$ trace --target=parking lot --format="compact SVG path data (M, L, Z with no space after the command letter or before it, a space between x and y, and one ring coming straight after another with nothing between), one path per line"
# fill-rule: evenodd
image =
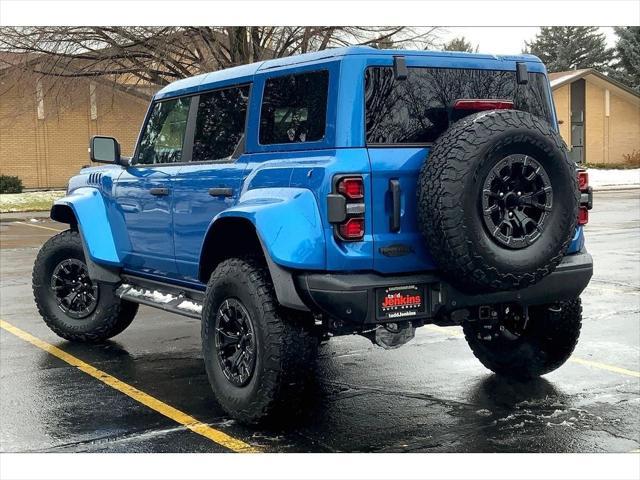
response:
M418 330L414 341L395 351L384 351L360 336L338 338L321 347L316 383L303 416L266 429L244 427L227 418L214 403L201 358L199 322L143 306L133 324L124 333L101 345L75 345L61 340L45 327L34 306L31 290L31 269L40 244L65 226L49 221L0 222L1 262L0 299L0 450L6 452L211 452L255 450L277 452L639 452L640 440L640 190L597 192L587 231L587 246L594 258L595 275L583 296L584 317L581 341L567 365L539 380L524 384L508 382L490 373L474 358L459 329L428 326Z

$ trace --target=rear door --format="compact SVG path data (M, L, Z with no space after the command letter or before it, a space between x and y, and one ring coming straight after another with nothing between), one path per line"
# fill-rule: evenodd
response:
M191 115L190 124L193 124L191 161L182 167L174 182L174 226L175 256L179 274L185 280L198 281L199 258L205 235L211 222L216 215L236 203L239 197L246 161L243 155L246 120L250 91L250 85L246 84L218 89L192 97Z
M493 70L466 68L448 68L421 66L409 66L407 79L395 79L393 67L368 67L365 73L365 108L367 148L372 170L372 190L375 207L373 213L374 255L374 270L385 273L391 273L434 269L435 265L419 231L417 217L417 184L420 168L427 159L432 144L448 127L451 119L457 118L457 113L450 110L456 99L505 99L513 101L516 109L528 111L553 123L553 117L548 84L544 73L529 73L528 84L517 85L515 70Z

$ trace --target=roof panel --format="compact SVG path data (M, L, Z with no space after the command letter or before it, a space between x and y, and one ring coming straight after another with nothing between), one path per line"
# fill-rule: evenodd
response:
M463 58L535 62L540 63L539 59L532 55L499 56L484 54L460 52L453 52L418 50L385 50L377 49L367 46L351 46L325 50L269 60L230 68L179 80L165 87L156 94L155 99L191 94L208 89L250 81L252 76L261 71L292 65L316 62L320 60L355 55L396 56L421 56Z

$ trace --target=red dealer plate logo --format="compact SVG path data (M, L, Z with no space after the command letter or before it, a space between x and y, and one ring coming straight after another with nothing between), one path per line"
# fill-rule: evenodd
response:
M377 316L377 320L401 320L414 318L418 316L423 316L426 312L426 285L404 285L402 286L397 286L381 288L376 290Z

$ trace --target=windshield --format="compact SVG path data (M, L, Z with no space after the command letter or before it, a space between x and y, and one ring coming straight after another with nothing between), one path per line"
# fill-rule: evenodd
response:
M552 106L546 78L543 73L529 73L528 83L519 85L514 71L413 67L408 69L408 77L404 80L395 80L392 67L369 67L365 75L366 137L368 144L418 144L431 143L447 129L452 118L451 108L456 99L501 99L513 101L515 109L525 111L542 118L549 122L553 122Z

